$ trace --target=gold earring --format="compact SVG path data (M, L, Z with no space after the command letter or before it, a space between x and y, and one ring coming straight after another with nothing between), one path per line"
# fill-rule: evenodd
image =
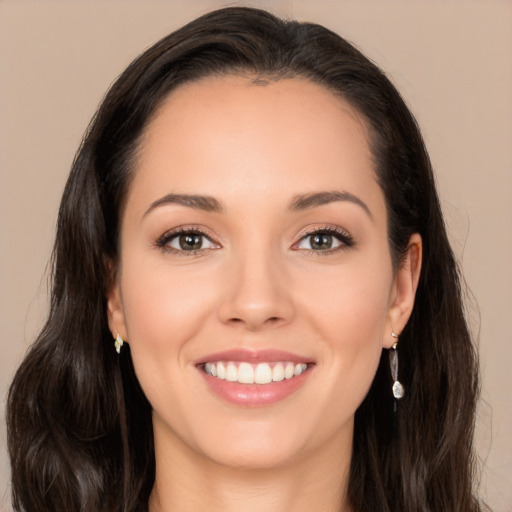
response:
M403 385L398 381L398 355L397 348L399 339L399 335L394 331L390 334L395 340L395 342L391 348L389 353L391 374L393 381L392 391L395 399L399 400L404 396L405 392Z
M120 335L118 331L116 330L117 337L116 338L114 343L116 352L119 354L120 354L121 348L123 346L124 342Z

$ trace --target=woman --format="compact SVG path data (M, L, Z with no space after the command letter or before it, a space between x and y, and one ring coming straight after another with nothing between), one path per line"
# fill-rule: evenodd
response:
M160 41L132 63L110 90L93 121L77 155L61 203L55 249L51 311L45 327L17 373L9 394L8 419L14 506L19 510L148 511L213 510L481 511L472 489L472 434L478 382L475 356L463 313L457 269L445 231L428 156L413 117L385 75L347 42L321 26L282 21L261 10L231 7L205 15Z

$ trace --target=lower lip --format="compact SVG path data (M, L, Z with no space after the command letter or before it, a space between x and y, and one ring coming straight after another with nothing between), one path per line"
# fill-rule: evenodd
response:
M199 370L208 385L213 392L225 400L237 406L250 407L259 407L271 405L283 400L297 391L306 381L312 369L313 368L309 367L306 371L299 375L292 378L266 384L242 384L238 382L233 382L217 378L209 375L200 368Z

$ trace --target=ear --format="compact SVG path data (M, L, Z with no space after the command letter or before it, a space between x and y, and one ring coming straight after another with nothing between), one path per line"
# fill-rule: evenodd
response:
M107 310L108 322L110 330L114 339L117 337L117 331L125 342L128 337L126 326L124 311L119 283L115 280L114 280L107 295Z
M386 331L383 336L383 347L390 349L397 340L390 334L393 332L400 334L404 328L412 312L421 269L422 259L422 240L420 235L415 232L410 238L407 250L400 263L395 275L390 297L390 305L386 327Z

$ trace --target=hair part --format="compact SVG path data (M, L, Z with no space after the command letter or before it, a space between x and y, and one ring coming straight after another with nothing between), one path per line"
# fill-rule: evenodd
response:
M412 233L419 233L423 241L423 263L414 310L400 342L400 376L408 391L395 413L386 351L383 356L371 389L356 413L354 443L348 494L353 511L410 512L477 512L481 510L473 492L473 427L478 384L476 357L463 312L459 273L446 233L429 158L415 120L385 74L348 42L320 25L281 20L264 11L242 7L221 9L202 16L156 43L133 62L111 88L90 125L74 161L60 206L53 258L52 290L49 319L14 377L8 397L8 440L12 470L13 505L17 511L145 511L156 473L150 406L137 381L128 347L116 356L106 317L106 293L114 280L112 270L118 262L120 220L134 170L134 162L146 127L170 92L183 84L209 77L248 73L256 85L293 77L308 79L323 86L349 103L364 119L368 127L375 171L387 203L389 247L395 267L399 265Z

